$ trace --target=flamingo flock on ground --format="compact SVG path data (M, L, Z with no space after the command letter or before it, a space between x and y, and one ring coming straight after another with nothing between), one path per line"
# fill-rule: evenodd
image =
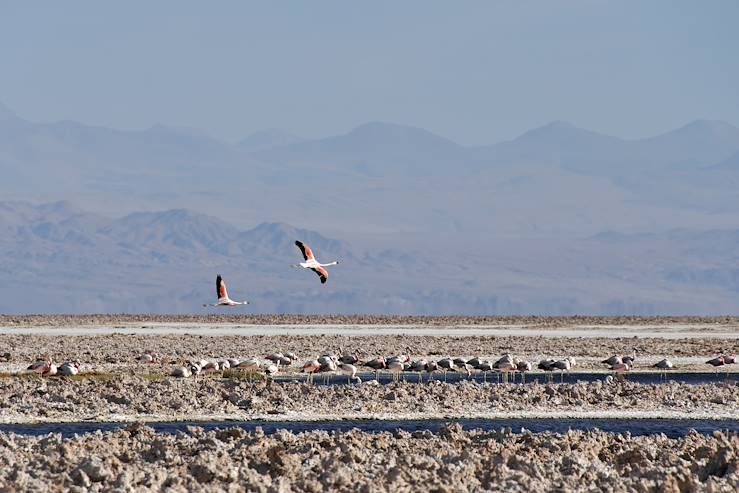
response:
M317 357L306 360L302 365L294 366L300 360L294 352L274 352L260 359L256 357L243 358L225 357L182 361L170 372L171 376L184 378L230 370L239 370L264 373L270 379L281 373L292 373L296 371L306 375L306 382L313 383L316 374L320 374L326 384L331 375L347 375L347 383L361 383L360 371L369 372L378 380L380 373L390 374L393 381L412 379L418 382L431 380L434 374L440 373L447 382L447 372L461 373L470 378L474 373L481 374L485 383L489 374L499 383L515 383L517 378L525 384L527 374L535 369L543 371L550 383L558 373L561 382L577 365L576 358L569 356L558 359L542 359L536 364L508 353L493 361L476 357L467 359L459 357L445 357L434 361L424 358L412 359L410 348L406 348L405 353L388 357L380 356L362 360L360 351L346 353L339 349L337 353L327 352ZM48 354L27 367L27 371L44 376L71 376L79 374L82 366L79 360L67 361L58 367ZM615 355L601 361L615 376L621 377L635 367L636 355L635 349L629 356ZM720 355L705 362L718 372L718 368L739 362L736 355ZM163 364L158 352L145 352L135 357L135 361L143 365ZM676 367L669 359L663 359L649 367L659 369L662 376Z
M469 359L447 357L436 360L412 359L410 348L406 348L406 353L387 357L382 356L361 360L361 352L345 353L340 350L335 353L328 352L306 361L300 366L292 366L300 359L292 352L276 352L265 356L263 361L253 357L246 359L227 358L190 361L187 365L178 367L173 371L172 376L185 377L231 369L262 372L269 377L296 370L306 375L306 381L313 384L316 374L321 375L325 384L332 375L347 375L347 383L361 383L360 368L373 374L375 381L379 379L380 372L389 373L394 381L407 380L406 376L419 382L430 380L435 373L441 373L446 381L448 372L462 373L468 378L475 372L482 375L485 383L489 373L499 383L516 382L517 377L525 384L527 374L534 370L534 363L507 353L494 361L475 357ZM569 356L561 359L542 359L536 365L536 369L543 371L549 382L559 373L560 381L577 366L575 357ZM636 358L635 351L629 356L615 355L602 361L614 375L620 377L634 367ZM713 367L737 363L737 357L723 355L705 362ZM675 367L671 361L664 359L651 366L660 370L661 375ZM148 361L156 357L156 353L145 353L139 360Z
M50 356L38 360L27 367L27 371L39 374L42 376L53 376L57 375L64 376L71 376L76 375L80 372L81 364L78 360L66 362L59 366L55 364Z

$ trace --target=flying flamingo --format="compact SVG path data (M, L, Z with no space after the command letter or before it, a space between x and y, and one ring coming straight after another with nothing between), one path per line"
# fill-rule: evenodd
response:
M210 304L203 304L203 307L214 306L212 307L228 306L245 305L249 304L248 300L239 302L231 300L228 295L226 286L225 282L220 274L217 276L216 283L217 293L218 299L216 303Z
M326 283L329 274L325 267L334 265L338 265L339 261L335 261L324 264L320 263L316 260L311 248L307 245L299 241L295 241L295 245L300 249L305 261L303 262L291 265L291 267L297 268L301 267L313 270L320 278L322 284Z

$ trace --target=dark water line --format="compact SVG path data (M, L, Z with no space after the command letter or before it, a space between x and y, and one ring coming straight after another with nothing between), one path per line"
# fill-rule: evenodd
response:
M355 429L372 433L401 430L406 432L427 431L437 433L449 423L458 423L465 429L482 429L486 431L499 430L505 426L516 433L526 430L536 433L541 432L565 433L569 430L599 430L616 433L629 433L634 436L658 434L662 433L671 438L683 437L692 429L707 436L717 430L724 430L739 433L739 420L689 420L655 419L507 419L411 420L368 420L280 422L256 421L210 422L167 422L146 424L156 431L166 433L187 432L188 427L195 426L208 430L236 427L251 431L261 428L265 434L272 434L279 430L286 430L296 433L317 430L343 432ZM65 438L78 434L113 431L129 425L125 423L106 423L83 422L77 423L27 424L0 424L0 432L39 436L51 433L61 433Z
M521 375L507 376L490 372L484 374L476 372L469 376L463 373L450 371L445 375L441 373L428 374L424 373L408 372L401 374L401 380L408 383L427 383L431 381L454 383L465 381L472 381L489 384L512 383L569 383L603 381L611 375L602 373L541 374L541 373L525 375L523 381ZM657 384L673 382L694 385L729 382L739 382L739 374L733 374L706 372L699 373L668 373L664 375L657 373L632 373L624 376L626 381L642 384ZM316 374L313 378L314 385L344 385L350 383L347 376L336 374ZM376 375L369 372L362 372L358 374L361 381L376 380L381 384L388 384L394 381L393 375L386 372L381 372ZM302 374L297 376L279 376L274 380L279 383L302 382L308 377Z

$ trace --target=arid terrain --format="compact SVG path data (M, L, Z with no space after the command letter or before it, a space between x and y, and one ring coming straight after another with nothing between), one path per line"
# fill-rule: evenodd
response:
M739 486L739 434L715 432L712 437L693 433L675 440L660 435L633 437L594 431L571 431L566 434L465 430L452 424L437 434L426 432L365 433L357 430L342 433L310 432L296 434L285 431L269 435L232 428L206 432L194 427L187 433L159 434L144 426L132 425L125 429L103 434L90 434L64 439L57 435L31 437L0 433L0 491L48 491L51 483L61 490L80 491L251 491L266 492L289 491L417 491L441 492L462 491L692 491L735 492Z
M603 432L521 433L464 430L453 424L439 432L279 432L269 435L237 429L210 431L192 428L186 433L160 433L135 422L244 420L301 421L374 419L549 418L646 418L739 420L739 365L725 365L714 378L708 358L739 353L738 319L549 318L235 317L28 316L0 318L0 423L133 422L129 429L66 438L56 435L34 437L0 432L0 491L40 491L51 481L65 490L213 490L288 491L409 491L421 486L430 491L520 490L735 491L739 485L737 462L739 438L735 432L718 432L709 437L692 432L683 438ZM470 380L417 382L417 373L397 383L376 383L367 372L363 383L336 385L307 384L298 373L303 362L325 353L358 355L361 361L400 354L431 360L453 357L494 359L507 352L535 363L541 359L572 357L578 362L564 383L546 383L540 370L531 371L526 384L486 384ZM214 372L186 378L171 377L173 369L192 360L234 357L261 359L274 352L294 352L298 359L271 378L261 370ZM659 373L652 365L663 357L675 362L674 372L703 372L716 381L689 384L665 379L651 385L613 377L601 360L615 354L628 355L635 349L637 356L632 373ZM24 370L32 362L47 355L57 362L80 360L81 374L71 377L44 377ZM145 352L157 352L160 360L149 365L136 359ZM394 335L373 335L376 323L399 331ZM578 372L602 374L593 381L578 381ZM248 335L270 326L270 335Z
M513 416L576 416L584 413L599 416L640 416L691 418L739 418L739 386L736 381L703 385L669 384L645 385L627 382L562 384L492 385L465 381L453 384L437 381L421 385L407 382L378 385L373 381L355 385L311 385L297 382L280 384L264 380L256 382L212 375L185 379L123 375L115 377L0 378L0 422L50 421L183 420L234 419L368 419L399 418L408 419Z

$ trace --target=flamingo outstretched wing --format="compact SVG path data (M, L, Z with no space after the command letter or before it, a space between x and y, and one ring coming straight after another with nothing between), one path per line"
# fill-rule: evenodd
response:
M315 259L314 255L310 247L307 245L299 241L295 241L296 246L300 249L305 261L306 261L310 259Z
M315 273L319 275L322 284L325 284L327 280L329 275L327 270L320 266L312 268L311 268Z
M228 298L227 290L225 282L221 276L222 275L217 275L216 284L217 291L217 295L218 299L227 298Z

